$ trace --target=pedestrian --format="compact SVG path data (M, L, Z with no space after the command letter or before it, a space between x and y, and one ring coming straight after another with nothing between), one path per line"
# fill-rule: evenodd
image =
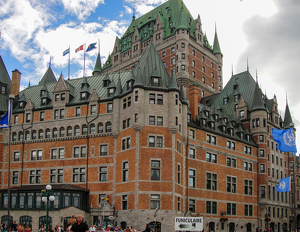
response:
M3 220L1 227L2 231L5 232L6 228L5 222Z
M81 220L83 220L83 216L80 214L78 214L77 217L77 222L72 225L71 230L73 232L89 232L89 228L87 224L86 223Z
M39 232L45 232L44 224L43 226L42 224L39 230Z
M17 226L16 221L14 221L11 227L11 231L17 231L18 225Z
M144 231L147 232L151 232L150 224L146 224L146 227Z
M96 229L95 225L94 225L89 228L89 232L93 232L97 230Z
M27 223L25 230L25 232L31 232L31 229Z

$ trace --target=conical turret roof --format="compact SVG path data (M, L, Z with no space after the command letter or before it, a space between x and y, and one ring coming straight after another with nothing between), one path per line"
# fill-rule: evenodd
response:
M284 124L285 128L290 128L291 123L293 123L293 122L289 108L288 103L286 103L286 106L284 120Z
M53 72L50 65L49 66L47 70L39 83L39 85L43 85L54 82L58 82L57 81Z
M215 32L213 47L213 53L215 54L219 54L223 55L222 54L219 43L216 29Z
M255 87L253 101L252 105L252 109L251 109L252 111L257 110L266 110L266 108L263 101L262 96L262 92L258 85L257 81Z

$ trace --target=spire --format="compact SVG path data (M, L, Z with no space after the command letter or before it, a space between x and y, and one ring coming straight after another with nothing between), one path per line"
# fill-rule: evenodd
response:
M50 58L49 67L51 67L51 55Z
M293 122L289 108L287 98L286 100L286 106L284 118L284 123L285 129L290 128L292 127L290 126L294 123Z
M249 68L248 57L247 60L247 72L249 72Z
M233 75L233 63L232 65L232 77Z
M95 65L94 70L92 74L93 76L97 75L102 71L101 67L101 63L100 52L99 50L97 57L97 59Z
M222 54L219 43L217 33L216 24L215 27L215 34L214 38L213 51L214 54L219 54L223 55Z
M257 69L256 70L256 82L258 82L258 78Z
M171 72L171 77L169 83L169 90L178 90L176 79L175 75L175 71L173 68Z
M135 19L135 8L133 6L133 12L132 21L136 20Z
M186 20L186 16L184 10L183 4L182 2L179 18L177 28L177 30L181 29L188 30L188 25Z
M52 70L50 64L47 70L39 83L39 85L43 85L54 82L58 82L57 81Z
M259 87L258 83L256 81L255 88L253 98L252 107L251 111L258 110L266 110L262 97L262 92L260 88Z

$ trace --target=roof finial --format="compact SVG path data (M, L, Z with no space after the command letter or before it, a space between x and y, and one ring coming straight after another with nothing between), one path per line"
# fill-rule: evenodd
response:
M30 88L30 79L28 85Z
M232 64L232 77L233 75L233 62Z
M215 33L217 31L216 22L215 20Z
M288 100L287 93L286 91L286 106L288 104Z
M50 58L49 67L51 67L51 55Z
M183 8L183 0L181 0L181 8Z
M249 68L248 57L247 58L247 70L249 73Z

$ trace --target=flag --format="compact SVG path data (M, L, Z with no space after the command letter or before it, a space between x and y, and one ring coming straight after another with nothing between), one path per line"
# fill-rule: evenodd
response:
M63 52L63 56L67 55L68 53L69 55L70 49L69 47L68 49L67 49Z
M9 121L8 112L9 111L5 112L5 114L1 117L0 118L0 128L8 128L9 126Z
M276 187L276 191L279 192L289 192L290 190L291 182L291 178L289 177L285 178L279 180L279 184Z
M297 152L297 150L295 142L295 138L293 134L292 128L287 130L282 130L274 128L272 130L272 134L273 138L278 144L277 148L282 152Z
M10 112L11 111L10 108L11 108L10 105L11 105L9 102L9 107L8 111L4 113L4 115L0 117L0 128L8 128L10 123L10 117L11 119Z
M83 46L84 48L84 45L79 46L76 50L75 48L75 53L77 53L79 51L84 50Z
M86 51L87 52L88 52L96 48L96 43L93 43L89 45Z

